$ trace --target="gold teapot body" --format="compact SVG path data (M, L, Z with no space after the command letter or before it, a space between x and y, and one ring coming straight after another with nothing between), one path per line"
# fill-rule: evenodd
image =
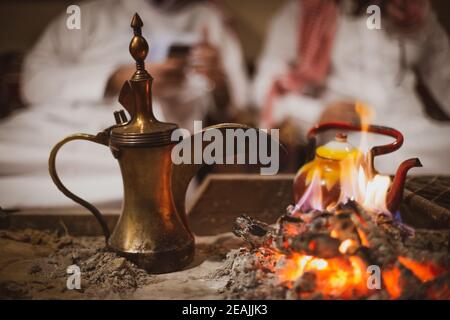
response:
M300 210L318 209L323 210L336 205L341 199L342 176L351 174L345 169L350 167L363 168L365 177L370 180L378 173L374 166L374 157L396 151L402 146L404 139L402 133L395 129L378 125L358 126L341 122L329 122L316 125L308 133L309 148L314 150L314 158L299 169L294 179L293 187L294 201L300 206ZM390 184L386 199L386 210L392 213L396 212L401 202L407 173L410 168L423 166L417 157L402 162L398 168L393 180ZM345 131L358 131L374 133L393 137L394 141L388 144L373 147L365 154L347 142L347 136ZM338 130L334 140L316 148L316 135L329 130ZM314 192L316 197L311 196Z
M321 198L316 200L321 202L316 204L316 208L326 209L329 206L337 202L341 193L340 182L342 161L359 161L362 153L347 142L345 134L337 134L335 140L317 148L315 151L314 159L302 166L298 171L294 179L294 199L297 204L300 201L302 196L306 193L309 187L313 182L320 190Z

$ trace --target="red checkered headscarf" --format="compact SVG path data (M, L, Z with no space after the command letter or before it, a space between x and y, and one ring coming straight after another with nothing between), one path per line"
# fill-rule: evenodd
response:
M301 11L299 19L299 25L298 58L296 62L286 75L281 76L275 80L270 90L262 115L263 121L266 126L271 127L272 123L272 109L274 101L281 95L287 92L302 92L306 86L319 86L323 85L326 79L330 64L333 43L336 31L338 14L338 9L336 1L332 0L299 0Z

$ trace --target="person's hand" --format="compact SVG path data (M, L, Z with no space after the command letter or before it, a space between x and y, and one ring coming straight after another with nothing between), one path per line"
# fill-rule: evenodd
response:
M154 79L153 88L154 95L158 97L163 97L171 94L173 90L177 90L183 83L185 79L185 72L184 74L185 65L183 61L179 59L173 58L168 58L165 62L156 64L150 64L147 69Z
M154 79L153 87L155 96L164 96L168 94L171 89L176 89L184 82L184 63L178 59L169 58L164 63L154 63L148 64L145 66ZM136 70L136 65L125 65L117 69L112 75L108 81L107 87L105 91L105 96L110 96L118 94L125 81L129 80Z
M193 71L204 76L210 80L216 83L219 81L223 80L223 73L221 65L221 58L218 49L209 42L207 29L205 28L203 31L202 40L191 48L190 53L188 57L188 67Z
M391 19L397 26L406 31L413 31L422 26L425 20L429 10L429 0L391 0L386 3L386 11Z
M107 97L115 96L118 94L122 87L125 81L129 80L136 70L136 69L135 65L124 65L120 67L112 74L108 80L105 90L105 94L103 94Z
M336 122L334 121L342 122L346 122L355 125L360 125L360 117L356 111L354 103L350 102L341 101L341 102L332 103L326 107L321 116L319 121L320 123L327 122Z

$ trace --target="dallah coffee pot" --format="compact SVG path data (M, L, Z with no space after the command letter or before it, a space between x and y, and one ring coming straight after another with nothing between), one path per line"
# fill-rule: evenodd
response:
M196 164L174 164L171 159L171 151L175 143L171 139L172 132L179 127L175 124L158 121L153 114L151 88L153 79L145 69L144 60L147 56L149 47L141 32L143 24L139 16L135 13L131 25L135 32L128 49L136 62L136 71L129 81L125 82L120 92L119 101L130 115L129 121L124 110L114 113L116 124L95 135L85 134L75 134L67 137L55 145L49 157L49 172L56 186L68 197L92 212L102 227L108 248L129 259L149 272L160 273L178 270L189 264L194 258L194 238L187 224L185 213L185 196L188 185L200 166ZM114 157L118 160L123 180L124 191L123 210L116 226L111 234L104 218L96 207L74 194L65 187L58 176L55 166L56 156L61 147L68 142L75 140L86 140L109 147ZM230 128L247 128L246 126L235 124L221 124L209 128L221 129Z

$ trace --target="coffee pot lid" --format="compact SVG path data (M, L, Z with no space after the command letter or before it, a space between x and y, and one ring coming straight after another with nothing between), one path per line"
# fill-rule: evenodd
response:
M153 79L149 73L145 70L145 59L148 55L149 47L148 43L142 35L142 29L143 23L137 12L133 17L131 24L134 34L129 45L129 51L136 63L136 70L131 79L125 82L120 93L119 101L128 112L131 118L128 122L119 122L123 117L116 117L119 121L118 125L111 130L111 143L118 146L135 147L141 147L171 144L171 135L173 131L179 127L175 124L162 122L154 117L152 105L152 92L151 88Z

